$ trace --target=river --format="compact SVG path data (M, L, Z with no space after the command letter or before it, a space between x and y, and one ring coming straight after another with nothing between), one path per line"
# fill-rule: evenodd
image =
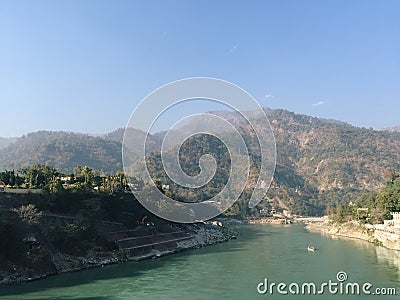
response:
M148 261L127 263L55 276L39 281L0 288L0 299L63 299L67 300L76 299L96 300L115 299L234 299L337 299L399 299L400 289L400 253L373 245L363 241L344 239L335 239L315 233L307 232L301 224L285 226L261 225L244 225L237 228L240 232L239 239ZM374 294L376 287L386 289L378 291L392 292L387 288L396 288L397 295L373 296L340 294L337 272L346 272L347 280L342 279L342 285L349 283L356 283L362 288L363 283L371 283L372 287L366 290ZM315 283L318 292L322 283L330 281L338 284L336 295L331 294L326 286L323 294L310 296L304 295L294 295L297 285L301 294L303 282ZM266 277L269 283L285 283L287 287L280 290L289 294L282 295L274 288L272 296L269 288L264 295L257 291L257 285L265 281ZM316 252L307 252L306 247L311 244L316 247ZM260 288L260 292L265 291L265 283Z

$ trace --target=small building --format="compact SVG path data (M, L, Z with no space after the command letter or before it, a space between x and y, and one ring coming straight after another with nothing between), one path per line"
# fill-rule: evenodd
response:
M392 213L391 213L393 217L393 227L399 229L400 229L400 212L394 212Z
M61 178L60 176L60 180L65 183L68 182L70 182L72 178L70 177L72 176L62 176Z
M5 192L6 184L2 181L0 181L0 193L1 193Z
M386 228L392 227L396 229L400 229L400 212L394 212L390 214L393 216L393 219L389 220L384 220L384 224L383 227Z
M260 209L259 212L261 215L267 215L268 213L268 209L267 209L263 208L265 209Z
M370 208L357 208L357 213L368 213L369 209Z
M283 210L283 216L290 218L292 216L292 212L289 210Z

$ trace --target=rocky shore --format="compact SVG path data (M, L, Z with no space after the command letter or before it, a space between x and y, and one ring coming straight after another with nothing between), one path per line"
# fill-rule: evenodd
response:
M352 221L341 224L331 222L311 223L307 224L305 228L310 231L329 235L362 240L393 250L400 250L400 239L392 234L387 234L378 230L372 225L362 225L357 222Z
M238 233L226 227L212 226L203 227L203 226L200 227L196 225L191 225L190 231L194 234L193 239L177 242L177 251L199 248L210 245L227 241L233 239L237 239Z
M43 268L41 271L33 268L15 266L10 270L0 270L0 285L14 284L19 283L32 281L48 277L48 276L53 275L71 272L97 267L102 267L106 265L127 261L117 252L109 252L97 253L93 251L88 251L87 255L83 256L73 256L59 252L52 254L50 260L52 264L50 267Z
M305 228L310 231L336 236L358 239L370 242L374 242L373 234L363 227L355 224L349 223L340 224L332 223L308 223Z
M46 266L41 270L30 268L14 266L5 270L0 268L0 285L14 284L41 279L53 275L71 272L97 267L103 267L107 265L125 262L129 260L142 260L155 258L191 249L195 249L214 244L227 241L237 237L237 233L226 227L201 224L183 225L184 230L191 234L193 238L177 242L176 247L163 251L153 250L138 257L127 257L123 251L100 252L96 252L92 250L88 251L85 256L72 256L59 252L55 252L50 255L50 265Z

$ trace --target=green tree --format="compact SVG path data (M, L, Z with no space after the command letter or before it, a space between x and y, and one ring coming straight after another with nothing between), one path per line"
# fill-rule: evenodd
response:
M39 164L35 164L29 168L21 170L25 173L26 180L29 185L30 188L43 188L47 185L48 185L57 179L57 177L61 174L54 168L52 168L48 166Z

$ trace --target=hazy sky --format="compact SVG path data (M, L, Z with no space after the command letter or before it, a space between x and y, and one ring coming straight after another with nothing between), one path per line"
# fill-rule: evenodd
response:
M358 126L379 128L400 124L400 1L333 0L329 1L72 1L0 1L0 84L1 136L18 136L28 132L40 130L59 130L98 133L108 132L125 125L138 102L154 89L171 81L194 76L206 76L224 79L236 84L248 91L264 106L287 109L294 112L342 120Z

